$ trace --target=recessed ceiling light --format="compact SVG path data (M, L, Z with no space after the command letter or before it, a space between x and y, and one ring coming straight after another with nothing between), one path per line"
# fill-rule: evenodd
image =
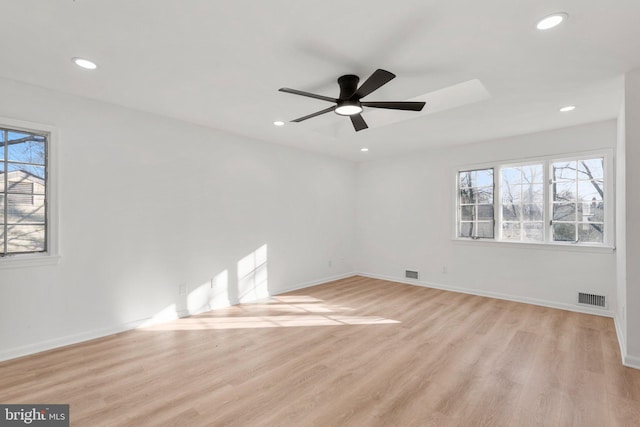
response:
M369 150L368 148L364 147L359 150L362 152L368 152Z
M285 123L282 121L275 121L272 123L276 126L284 126Z
M568 112L574 110L576 107L574 105L571 105L563 107L558 111L563 112Z
M97 68L97 64L92 61L83 58L75 57L71 59L76 65L82 68L92 70Z
M546 30L555 27L561 23L568 18L568 14L563 12L559 12L545 17L538 21L536 28L540 30Z

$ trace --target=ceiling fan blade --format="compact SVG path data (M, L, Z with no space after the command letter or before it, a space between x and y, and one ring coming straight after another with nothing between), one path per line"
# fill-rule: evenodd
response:
M378 108L393 109L402 110L421 111L425 105L425 102L361 102L362 106Z
M350 118L354 127L356 131L360 131L368 128L368 127L361 114L353 114L355 115L350 115Z
M333 106L320 111L319 111L297 119L290 121L293 122L299 122L330 112L332 111L337 107Z
M359 99L364 97L376 90L396 77L393 73L381 69L377 69L360 87L355 94Z
M279 91L313 98L323 100L325 101L337 103L337 99L311 93L293 89L287 88L280 88Z

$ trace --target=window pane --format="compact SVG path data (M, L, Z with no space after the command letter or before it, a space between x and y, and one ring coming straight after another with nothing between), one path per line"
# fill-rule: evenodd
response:
M489 222L478 222L477 225L477 237L480 238L493 238L493 221Z
M578 181L578 200L583 201L602 201L603 198L601 192L603 192L603 183L595 181Z
M45 205L44 196L39 196L16 194L7 194L7 224L22 224L27 223L31 224L35 223L40 224L44 224L45 220Z
M553 205L553 220L566 221L576 221L576 205L573 203L557 203Z
M502 222L502 240L508 240L517 241L521 240L521 224L518 222Z
M460 215L461 220L465 221L469 221L475 219L474 210L475 210L473 205L469 205L471 206L461 206Z
M575 181L571 182L560 182L552 184L552 195L554 201L572 201L576 200L576 185Z
M484 187L482 188L478 188L477 191L477 202L480 203L493 203L493 187Z
M540 184L544 183L544 168L542 164L536 164L532 165L528 165L522 166L522 179L523 183L530 184Z
M522 186L518 184L506 183L505 184L503 180L502 193L502 199L503 203L508 203L517 204L521 203L522 191Z
M596 243L603 243L604 224L586 224L578 224L579 237L579 241L583 242Z
M474 171L464 171L459 173L459 188L468 188L473 186L473 177Z
M540 241L538 242L544 241L544 230L542 222L528 222L524 223L523 222L524 239L531 241Z
M503 220L510 221L517 221L521 220L521 206L513 204L505 204L502 208L503 216Z
M592 202L590 203L589 202L581 204L582 211L580 220L586 222L604 222L604 204L601 202Z
M575 224L571 223L568 224L564 223L554 223L552 227L553 227L553 241L576 241L576 235Z
M460 190L459 199L460 204L473 204L475 203L477 198L476 194L476 190L472 188L468 188L466 189L462 189Z
M7 142L8 148L8 160L29 163L33 163L41 165L45 165L45 140L43 136L35 135L27 133L17 132L8 132L8 138Z
M9 253L45 251L45 229L44 225L32 226L34 225L14 225L8 227L8 245L7 250Z
M523 209L523 214L522 219L525 221L542 221L543 217L543 204L526 204L522 205Z
M494 216L494 210L493 205L479 205L478 204L477 209L478 220L493 220Z
M553 175L552 177L554 181L567 180L575 180L577 176L576 167L576 161L569 161L567 162L553 162L552 169Z
M460 225L460 237L472 237L473 229L473 224L475 223L469 222L462 222Z
M0 224L4 224L4 211L5 195L0 193ZM4 240L0 239L0 256L2 253L2 249L3 241Z
M506 184L519 184L521 181L521 169L518 167L503 167L501 170L503 186Z
M485 170L480 170L476 171L477 177L477 181L475 185L479 187L493 186L493 169L483 169Z
M604 176L604 158L598 158L596 159L582 160L578 161L578 179L590 179L603 180Z
M522 203L543 203L544 192L543 191L543 184L525 184L522 188Z
M0 129L0 160L4 160L5 144L5 134L4 130ZM3 169L3 168L0 164L0 173L2 173Z
M8 163L7 166L10 181L15 180L33 180L33 178L37 178L41 180L41 181L44 186L45 172L45 168L42 166L37 166L27 165L12 163Z

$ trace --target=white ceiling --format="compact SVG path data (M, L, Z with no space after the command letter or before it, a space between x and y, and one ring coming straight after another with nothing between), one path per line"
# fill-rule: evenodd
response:
M613 118L620 108L622 74L640 66L640 0L465 0L339 1L269 0L0 0L0 73L2 77L180 119L210 127L358 161L448 145L466 143ZM395 73L397 78L369 96L366 100L395 101L421 97L428 102L423 113L366 111L362 114L372 128L354 133L347 118L330 113L301 123L289 123L280 129L271 124L276 119L287 121L328 107L327 102L278 92L281 86L337 97L337 76L356 73L364 80L378 67ZM544 32L534 29L537 19L560 10L571 15L564 25ZM74 56L90 58L100 65L94 72L79 69L69 61ZM469 91L447 96L448 87L463 83L473 86ZM572 113L560 113L557 109L570 103L578 106ZM363 145L371 148L367 154L358 151Z

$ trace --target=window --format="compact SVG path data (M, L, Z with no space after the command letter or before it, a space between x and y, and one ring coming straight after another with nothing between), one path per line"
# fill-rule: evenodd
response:
M501 203L500 210L502 217L500 230L502 239L508 241L544 241L544 169L543 164L521 164L519 165L505 166L500 168L501 182L500 188L501 194Z
M554 161L552 165L551 189L552 201L552 236L554 241L582 242L591 243L603 243L604 229L604 157L589 159L575 159L563 161Z
M605 233L613 227L608 223L613 220L610 210L609 189L612 174L609 154L586 154L567 157L551 157L539 160L495 164L490 167L460 170L457 174L457 208L456 237L466 239L487 239L496 241L590 245L611 245L611 237ZM494 170L496 176L494 189Z
M47 248L47 149L48 138L47 134L6 128L0 128L0 257L16 254L46 252Z
M493 196L494 190L493 169L484 169L480 170L474 170L462 171L458 173L459 193L459 219L458 236L463 237L476 239L485 238L493 238L494 234L494 205Z

